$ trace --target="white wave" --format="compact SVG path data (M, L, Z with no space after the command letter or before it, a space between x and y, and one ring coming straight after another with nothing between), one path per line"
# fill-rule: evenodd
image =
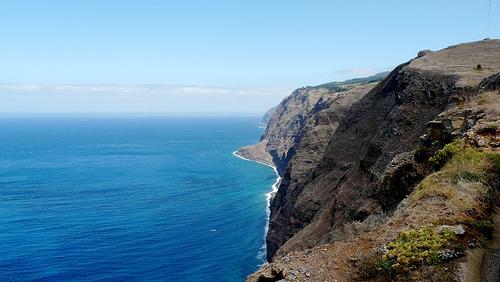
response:
M244 157L237 154L237 151L234 151L233 154L235 156L246 161L249 161L258 163L272 168L274 171L277 177L275 182L273 183L271 191L265 194L267 203L266 214L267 216L266 223L264 231L264 243L262 247L260 249L257 255L258 260L259 259L265 259L266 253L267 253L266 238L267 234L269 230L270 214L270 207L271 201L274 196L278 190L279 184L281 180L281 178L279 175L276 167L270 164L266 163L256 160L252 160Z

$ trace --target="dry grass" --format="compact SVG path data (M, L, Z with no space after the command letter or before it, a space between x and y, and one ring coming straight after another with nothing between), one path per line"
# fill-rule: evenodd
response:
M452 261L448 262L440 260L438 256L443 249L463 248L466 241L459 240L455 242L446 234L442 235L435 233L436 226L442 224L448 224L452 225L461 224L465 227L486 232L489 225L482 219L488 214L488 197L492 189L490 176L494 175L498 176L500 169L500 154L493 152L482 152L461 142L456 142L448 145L435 155L435 161L441 162L441 169L425 178L402 203L388 223L383 225L372 239L389 247L384 256L375 252L369 253L362 258L358 266L357 273L360 281L381 281L388 278L397 281L407 281L407 276L423 278L418 280L425 281L429 278L447 274L449 272L437 270L448 267Z
M500 92L498 91L491 91L483 93L480 95L472 98L470 104L472 106L480 106L486 114L490 115L494 117L499 115L500 113Z
M403 214L409 223L421 224L456 224L463 223L468 224L473 222L483 212L486 207L485 200L487 198L490 187L486 180L487 174L498 166L493 160L497 154L493 153L481 152L469 146L456 142L448 145L435 155L438 159L442 156L448 156L449 160L439 171L432 174L426 178L418 185L413 193L408 197L408 204Z

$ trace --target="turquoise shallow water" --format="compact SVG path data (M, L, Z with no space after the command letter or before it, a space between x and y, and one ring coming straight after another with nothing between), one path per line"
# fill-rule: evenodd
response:
M46 118L0 118L0 275L4 281L43 280L106 281L115 280L128 281L151 280L174 281L241 281L263 262L264 227L266 223L266 194L275 180L275 174L271 168L236 158L231 153L243 145L255 143L262 132L258 127L259 118Z

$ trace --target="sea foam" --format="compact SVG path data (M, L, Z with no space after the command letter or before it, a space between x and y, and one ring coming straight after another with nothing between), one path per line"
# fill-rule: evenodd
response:
M233 154L235 156L246 161L256 162L256 163L270 167L273 169L277 177L275 182L273 183L271 191L265 194L266 198L267 204L266 212L267 216L266 224L264 230L264 243L257 254L257 258L265 260L267 251L266 241L266 237L269 230L270 216L270 207L271 201L274 196L277 192L281 178L278 172L276 167L272 165L256 160L249 159L242 156L238 155L237 151L234 151Z

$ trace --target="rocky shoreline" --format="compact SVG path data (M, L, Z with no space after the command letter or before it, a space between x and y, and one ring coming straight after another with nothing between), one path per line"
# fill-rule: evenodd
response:
M269 228L270 214L270 205L273 198L278 190L281 180L282 179L273 163L269 161L264 158L265 154L261 155L257 154L263 152L259 150L254 148L256 147L260 149L257 145L252 146L244 147L237 151L233 152L233 155L237 157L246 161L250 161L258 163L267 166L271 167L274 171L276 175L276 181L272 184L270 192L266 193L266 203L267 201L266 210L266 223L264 229L264 239L266 239ZM267 246L265 242L262 249L266 254L262 254L265 258L267 253Z
M273 163L271 155L266 151L267 142L265 139L257 144L243 147L239 149L239 150L235 152L236 155L245 159L258 162L272 167L275 168L275 164Z

